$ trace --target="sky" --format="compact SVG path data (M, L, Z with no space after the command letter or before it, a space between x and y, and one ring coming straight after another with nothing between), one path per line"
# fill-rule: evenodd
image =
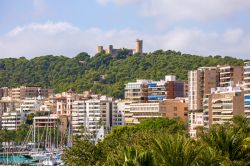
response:
M22 57L31 58L44 55L62 55L72 57L76 56L79 52L86 52L93 56L96 50L96 46L101 45L105 47L111 44L116 48L135 48L135 39L143 39L143 52L152 52L159 49L180 51L186 53L206 56L211 55L231 56L250 60L250 0L0 0L0 58L11 57Z

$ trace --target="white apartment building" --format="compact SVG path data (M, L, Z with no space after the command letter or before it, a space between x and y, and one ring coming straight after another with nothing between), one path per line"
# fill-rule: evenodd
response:
M2 129L13 130L17 130L17 129L21 124L24 119L23 113L22 115L20 112L5 112L2 114L2 118L1 123Z
M203 116L203 112L196 112L194 113L190 113L188 118L189 120L189 125L190 123L189 130L189 135L194 138L196 137L197 132L197 128L199 127L203 127L204 125Z
M117 100L113 102L112 105L112 127L118 126L122 126L125 125L124 117L124 113L123 111L118 109L119 100Z
M123 125L133 125L133 116L132 118L133 114L130 111L130 104L135 102L128 100L120 100L117 104L118 111L122 113L123 115Z
M72 125L73 135L78 135L78 136L82 135L93 138L91 139L94 140L104 139L104 134L97 134L100 133L105 133L111 129L111 127L117 126L123 124L123 118L121 113L117 109L117 102L113 101L113 99L109 97L103 96L97 98L82 100L77 100L73 102L72 109ZM103 128L104 132L100 130L102 130ZM98 138L95 137L98 136Z
M245 61L244 72L244 112L247 117L247 119L249 119L250 121L250 61L246 62Z
M160 106L162 105L159 103L131 103L130 106L130 112L132 115L131 123L134 124L138 124L143 120L148 118L161 117L166 117L166 114L163 109L165 108Z
M25 99L20 101L20 105L19 108L16 108L17 111L25 113L31 113L31 112L33 113L39 111L40 111L40 107L43 103L43 99L41 98L25 98Z

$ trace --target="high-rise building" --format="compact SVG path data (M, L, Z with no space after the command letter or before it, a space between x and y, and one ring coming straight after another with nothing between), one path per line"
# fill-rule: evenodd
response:
M72 125L73 135L78 135L78 136L82 135L89 138L93 141L95 141L95 139L100 139L104 138L105 133L115 126L123 125L123 118L121 112L117 110L117 102L115 101L110 97L105 96L101 96L99 97L90 99L78 100L74 101L72 107L73 105L72 114ZM103 133L101 134L96 134L98 133Z
M244 112L244 106L243 102L244 100L244 93L240 86L232 87L234 86L230 86L226 87L222 87L212 88L211 93L204 98L204 115L206 115L204 118L204 127L207 128L212 125L215 124L223 124L232 120L233 116L243 114Z
M219 83L219 72L217 68L218 67L201 67L196 70L192 71L189 71L188 75L189 93L189 111L202 111L203 107L203 98L205 94L209 94L212 88L218 87Z
M189 133L192 137L196 137L196 128L200 126L203 126L203 99L206 94L210 94L211 88L213 88L218 87L219 83L219 71L217 67L201 67L196 70L192 71L189 71L188 75L189 95L189 103L188 107L189 113Z
M119 105L120 100L115 100L117 101L112 102L112 127L118 126L122 126L125 125L125 119L124 121L125 117L124 119L124 113L123 111L118 109L119 108L118 103Z
M219 68L220 70L220 87L227 87L231 85L232 84L236 85L237 84L242 84L243 80L243 67L241 66L223 66Z
M244 112L248 119L250 120L250 61L246 62L245 61L244 72Z

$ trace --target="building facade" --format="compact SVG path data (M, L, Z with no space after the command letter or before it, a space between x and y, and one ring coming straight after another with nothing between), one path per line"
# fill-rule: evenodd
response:
M77 100L73 102L72 117L72 125L73 135L84 136L92 139L93 140L98 139L102 139L104 138L104 134L108 131L113 127L121 125L123 125L123 119L122 114L121 112L117 110L117 102L115 101L110 97L105 96L101 96L99 97L90 99L82 100ZM98 133L104 133L102 134L96 134ZM98 138L95 137L98 135Z
M244 113L244 103L243 105L244 99L244 93L240 86L232 87L234 86L229 86L227 87L220 87L214 88L211 90L211 94L207 95L204 99L204 114L207 115L204 120L204 127L208 129L211 125L218 124L223 124L227 122L231 122L233 116L239 115Z
M43 87L29 86L21 86L21 87L9 89L9 96L12 97L13 100L22 100L26 98L34 98L39 96L46 97L47 97L53 94L54 93L52 89L42 88Z
M159 103L131 103L130 106L130 113L132 114L131 119L130 125L131 124L138 124L143 120L148 118L165 117L166 117L165 106L162 104L158 102ZM126 119L125 120L126 122Z
M18 128L22 123L24 119L24 118L20 112L5 112L2 114L1 123L1 127L2 129L13 130L17 130Z
M250 121L250 61L246 62L245 61L244 72L244 112L247 117L247 119L249 119Z
M242 84L243 80L243 67L239 66L223 66L219 68L220 72L220 87L227 87L231 85L232 84L236 85L237 84Z
M161 101L165 99L173 99L177 97L182 97L186 94L184 92L185 86L184 82L176 80L176 76L167 75L169 76L165 76L165 80L156 81L150 80L137 80L137 82L130 82L126 84L125 89L125 99L128 100L136 102L157 102Z
M185 98L177 98L175 99L167 99L161 102L162 108L163 106L162 110L164 110L166 114L166 117L171 118L178 119L184 122L184 123L187 127L188 121L188 100Z
M147 88L148 80L137 80L137 82L131 82L126 84L125 87L125 99L128 100L136 102L146 102L147 100L148 93Z
M189 102L188 106L189 114L188 120L189 124L189 133L192 137L196 137L196 128L203 125L203 98L204 98L206 94L210 94L212 88L218 87L219 83L219 71L217 67L201 67L196 70L188 72L188 80L189 92L188 97Z

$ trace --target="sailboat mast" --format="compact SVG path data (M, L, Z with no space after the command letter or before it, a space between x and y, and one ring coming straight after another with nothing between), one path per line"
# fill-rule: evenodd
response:
M36 137L36 129L35 120L33 120L33 139L34 147L35 149L35 144L36 140L35 135Z

